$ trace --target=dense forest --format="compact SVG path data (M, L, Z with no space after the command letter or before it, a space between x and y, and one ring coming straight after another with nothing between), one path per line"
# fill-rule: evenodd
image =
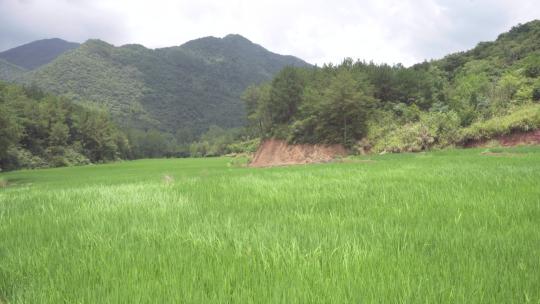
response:
M245 136L244 128L224 129L212 124L208 131L197 138L184 134L170 135L154 130L122 129L113 121L106 107L99 107L91 102L76 102L64 96L58 96L46 93L36 86L21 86L0 82L0 171L27 168L31 169L100 163L116 160L123 160L154 157L187 157L216 156L233 152L255 151L259 141Z
M36 168L66 166L104 162L114 160L132 158L131 151L127 137L114 125L106 111L89 105L76 104L63 97L59 97L44 93L35 87L24 87L0 83L0 170L7 170L19 168Z
M337 66L327 64L321 68L285 68L269 83L248 88L244 94L249 124L252 135L260 138L277 137L296 143L339 143L358 151L392 152L417 151L460 144L473 140L486 139L516 131L527 131L540 127L540 20L513 27L508 33L501 34L495 42L480 43L477 47L469 51L450 55L440 60L420 63L408 68L398 65L375 64L347 59Z
M187 136L181 141L188 141L192 137L200 137L212 124L226 129L244 126L245 118L241 93L250 85L268 81L285 66L309 66L303 61L294 57L275 54L239 35L229 35L223 38L207 37L194 40L179 46L156 49L149 49L141 45L134 44L117 47L100 40L90 40L80 45L57 39L41 40L0 53L0 58L12 65L0 69L0 77L5 74L4 80L15 80L21 84L38 86L44 90L59 95L64 95L75 101L86 101L101 105L109 110L114 121L122 128L155 133L165 137L175 137L181 134ZM22 75L12 66L17 66L26 70Z

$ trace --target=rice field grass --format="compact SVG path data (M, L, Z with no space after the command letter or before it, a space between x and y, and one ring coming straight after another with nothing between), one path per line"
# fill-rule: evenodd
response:
M338 163L259 169L234 166L229 158L143 160L91 166L2 173L0 178L7 182L0 190L0 303L540 303L540 147L521 147L487 152L482 149L452 150L429 153L358 157Z

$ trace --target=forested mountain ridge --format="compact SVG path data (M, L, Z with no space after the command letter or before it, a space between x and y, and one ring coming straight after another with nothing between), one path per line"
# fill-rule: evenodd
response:
M0 59L0 80L19 83L28 88L38 88L50 93L63 96L71 101L98 106L108 110L114 120L128 136L132 157L154 157L166 155L189 155L189 145L205 132L222 134L223 129L245 126L245 109L240 97L243 90L250 85L269 81L283 66L310 66L306 62L294 57L275 54L239 35L229 35L223 38L207 37L191 41L179 46L151 50L139 44L131 44L118 47L97 39L91 39L73 49L66 51L50 62L34 69L26 69ZM21 58L40 42L6 51L17 55L15 51L24 51ZM227 135L240 134L237 130ZM54 42L60 39L50 39Z
M0 58L14 65L30 70L37 68L50 62L62 54L72 49L79 47L79 43L70 42L57 38L50 39L46 39L34 41L8 50L0 52Z
M193 139L207 130L210 125L216 125L224 128L239 127L243 125L245 120L244 105L240 98L242 91L250 85L267 81L284 66L309 66L306 62L294 57L275 54L239 35L229 35L223 38L207 37L191 41L180 46L157 49L150 49L134 44L117 47L100 40L90 40L82 44L77 48L63 54L51 62L24 74L23 83L34 84L41 88L54 94L65 95L74 100L85 100L104 105L110 110L113 117L124 129L133 129L145 132L155 129L162 133L177 134L185 140Z
M26 71L26 70L18 66L12 64L8 62L1 59L0 60L0 80L11 81L16 81L21 79Z

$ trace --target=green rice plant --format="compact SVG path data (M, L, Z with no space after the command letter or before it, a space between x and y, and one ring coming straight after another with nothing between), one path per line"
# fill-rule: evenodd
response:
M0 177L11 182L10 186L0 189L0 298L7 303L414 303L539 303L540 295L540 147L501 148L499 156L483 155L483 149L447 150L435 152L356 156L354 161L263 169L229 166L231 158L171 159L140 160L99 165L4 172ZM172 183L163 182L166 175L174 178Z

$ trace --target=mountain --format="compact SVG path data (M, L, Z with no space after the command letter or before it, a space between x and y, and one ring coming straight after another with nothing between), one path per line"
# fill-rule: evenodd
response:
M226 128L242 126L245 119L244 105L239 96L248 86L270 80L279 70L286 66L306 67L310 65L298 58L275 54L239 35L229 35L223 38L207 37L191 41L179 46L156 49L148 49L141 45L133 44L117 47L100 40L90 40L69 52L65 53L47 64L25 74L25 82L35 84L48 91L58 94L67 95L78 101L89 101L103 105L110 110L114 117L122 126L145 130L154 129L173 134L179 130L197 135L207 130L211 124Z
M19 80L23 76L26 71L26 70L18 66L16 66L12 64L1 59L0 60L0 78L1 80L10 81L14 81Z
M0 58L14 65L30 70L37 68L50 62L67 51L79 47L78 43L69 42L58 38L51 39L45 39L36 41L17 47L8 50L0 53Z
M519 24L513 27L507 32L500 34L495 41L483 42L478 43L476 47L467 51L454 53L446 56L442 59L433 61L432 64L440 68L452 78L461 74L468 73L484 73L491 76L500 76L502 73L521 68L528 63L537 62L540 55L540 20L534 20L523 24Z

